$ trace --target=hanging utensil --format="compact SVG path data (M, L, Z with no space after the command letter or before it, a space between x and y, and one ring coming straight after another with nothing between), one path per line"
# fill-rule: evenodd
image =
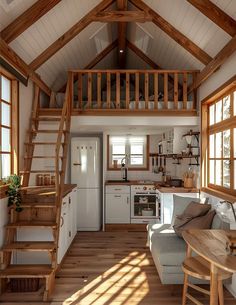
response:
M159 172L163 172L162 161L162 157L160 157L160 161Z
M155 170L155 159L156 158L152 157L152 171L154 174Z

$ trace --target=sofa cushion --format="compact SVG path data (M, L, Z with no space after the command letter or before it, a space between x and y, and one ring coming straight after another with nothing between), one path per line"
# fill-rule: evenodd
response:
M216 214L213 219L211 228L214 229L218 229L229 230L230 228L230 224L226 222L224 222L218 214Z
M173 235L166 236L165 234L162 235L161 233L157 233L152 235L150 242L150 249L153 255L159 258L159 261L161 265L173 266L180 266L184 260L184 259L186 255L186 244L184 240L176 236L175 234Z
M195 202L199 203L200 201L200 199L199 198L185 197L178 196L174 194L173 197L173 203L174 203L172 219L171 224L171 226L173 226L175 221L175 217L178 215L182 214L185 209L186 209L189 204L190 203L194 201Z

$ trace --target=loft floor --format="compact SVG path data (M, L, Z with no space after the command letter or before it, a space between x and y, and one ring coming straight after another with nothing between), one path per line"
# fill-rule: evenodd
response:
M161 283L149 250L146 246L146 236L145 232L96 232L94 233L82 232L77 234L57 276L55 289L52 302L40 302L41 295L35 295L35 302L30 301L30 304L37 305L41 304L52 305L140 305L180 305L182 296L182 285L162 285ZM225 305L231 305L235 304L235 299L231 296L229 292L225 291ZM26 304L22 299L21 302L4 302L5 305L21 305ZM199 300L205 304L209 304L209 300L198 293ZM19 295L11 295L12 301L19 300ZM32 300L32 295L24 294L25 302L29 296Z

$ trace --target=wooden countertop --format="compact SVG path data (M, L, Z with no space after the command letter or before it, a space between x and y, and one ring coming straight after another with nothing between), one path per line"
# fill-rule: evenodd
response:
M236 272L236 256L228 254L226 250L226 246L229 242L229 236L236 238L236 230L227 231L221 230L186 230L183 234L183 238L193 251L205 259L219 268L232 273Z
M144 181L131 180L127 182L119 181L109 181L109 180L105 182L105 185L124 185L128 186L135 185L155 185L158 190L162 193L198 193L200 189L194 188L174 187L164 187L158 184L161 184L161 182L153 181L144 182Z

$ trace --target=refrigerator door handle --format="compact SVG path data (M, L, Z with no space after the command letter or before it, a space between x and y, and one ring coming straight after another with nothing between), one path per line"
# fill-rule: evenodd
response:
M83 164L79 163L73 163L74 166L81 166Z

